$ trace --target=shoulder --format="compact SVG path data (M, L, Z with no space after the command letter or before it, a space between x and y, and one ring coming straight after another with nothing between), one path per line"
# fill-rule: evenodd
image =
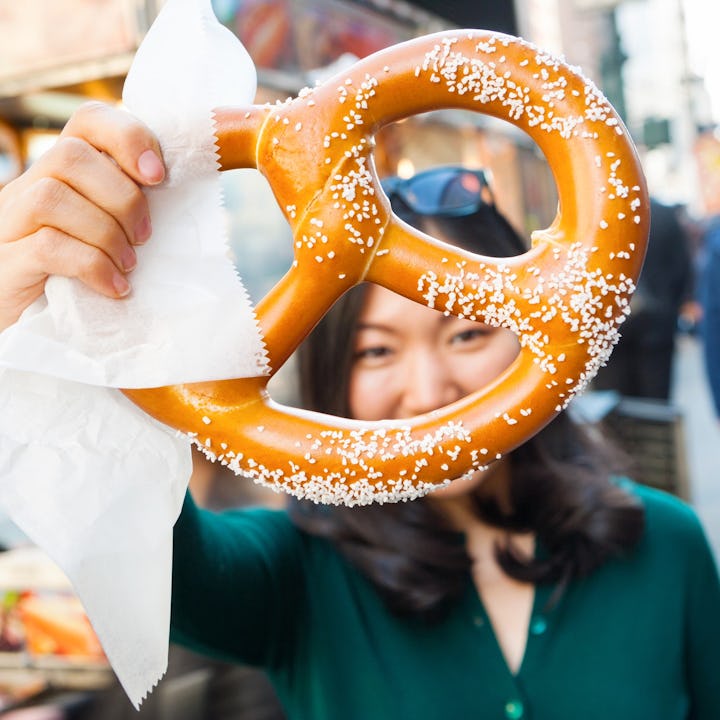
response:
M252 548L259 554L269 559L277 559L284 558L299 567L311 564L327 565L338 554L333 544L327 540L307 532L296 524L288 510L282 509L271 509L263 507L245 507L218 513L209 513L208 521L219 525L219 529L230 544Z
M636 483L623 478L619 483L624 489L639 500L645 511L645 528L643 543L660 552L674 556L680 553L689 559L693 559L700 548L705 553L709 546L702 524L695 510L686 502L664 491Z
M302 548L303 536L284 511L258 507L225 510L218 512L202 508L196 505L191 495L187 492L180 516L174 530L175 547L190 556L203 552L210 557L251 557L252 552L260 558L296 553Z
M644 511L644 527L640 538L633 548L613 558L598 569L591 582L596 591L599 583L621 596L658 606L658 611L681 614L690 595L703 598L717 596L720 591L716 558L697 513L684 501L663 491L622 479L615 482L639 502Z
M653 526L658 526L673 531L681 532L694 531L700 526L697 514L690 505L676 496L662 490L638 483L629 479L623 478L618 481L619 485L641 503L645 511L647 520Z

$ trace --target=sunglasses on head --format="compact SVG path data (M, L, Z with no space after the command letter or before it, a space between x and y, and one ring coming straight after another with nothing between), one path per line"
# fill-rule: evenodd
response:
M485 171L469 169L453 166L435 168L421 172L409 178L391 177L382 180L382 186L392 205L394 210L398 212L397 201L414 214L453 217L472 215L484 206L494 206L494 200Z

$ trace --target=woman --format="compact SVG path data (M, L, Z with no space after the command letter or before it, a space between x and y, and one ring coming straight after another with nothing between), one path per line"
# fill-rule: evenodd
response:
M266 666L291 717L396 718L482 717L533 718L665 718L714 717L720 698L710 678L719 652L704 634L720 639L720 593L712 558L694 515L676 500L611 476L610 453L561 415L534 439L489 468L414 502L358 508L334 508L294 502L289 514L233 514L220 521L194 509L189 499L177 528L176 547L184 559L176 565L174 626L180 640L204 644L210 635L237 658ZM512 362L520 347L510 331L441 315L375 286L363 286L342 297L300 350L301 386L306 407L364 420L405 417L429 412L487 384ZM487 197L480 173L443 169L386 185L397 213L418 228L480 253L505 256L523 252L524 246ZM187 591L193 581L227 598L219 606ZM206 558L221 548L224 556L212 569ZM226 616L249 612L228 629ZM194 605L209 610L207 622L198 617ZM191 567L209 569L198 580Z
M538 437L469 480L455 482L420 501L359 509L342 509L296 504L289 513L261 509L215 514L197 508L188 496L176 527L172 619L174 639L216 656L266 668L291 718L574 718L714 719L720 702L715 682L720 660L720 586L710 550L693 511L671 497L612 478L599 450L562 415ZM1 315L6 327L40 292L49 272L74 275L107 295L123 295L123 280L133 264L128 250L149 236L147 209L136 185L160 182L163 173L156 144L146 130L116 110L95 108L75 116L66 132L77 155L71 165L63 144L0 193ZM354 292L336 306L305 349L303 389L311 406L360 418L401 417L430 410L488 382L515 357L518 342L507 331L440 315L375 287ZM489 218L476 249L489 254L515 254L523 249L494 208L484 201L479 175L471 202L424 204L432 195L413 196L419 182L392 190L415 224L455 242L477 235L478 224ZM49 186L53 192L32 204L33 189ZM94 233L99 222L113 232ZM472 185L471 174L455 174Z

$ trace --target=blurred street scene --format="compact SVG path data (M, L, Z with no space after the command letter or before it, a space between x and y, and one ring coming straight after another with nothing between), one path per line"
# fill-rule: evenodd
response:
M611 399L589 421L625 422L619 440L648 432L660 439L626 447L639 466L654 467L661 453L669 459L651 482L683 497L696 508L720 559L720 422L711 393L710 377L720 372L706 357L707 339L719 341L708 321L707 301L720 291L704 279L709 260L707 232L720 214L720 67L717 51L720 3L710 0L212 0L218 19L243 41L258 69L257 104L281 101L370 53L420 35L454 27L486 28L518 35L580 67L614 104L633 137L655 202L653 231L660 229L660 216L669 218L662 239L657 234L630 322L613 362L591 390ZM265 692L264 680L246 669L208 663L191 654L173 649L169 675L137 714L125 700L70 589L46 558L39 556L13 524L0 520L0 574L0 714L16 720L123 718L282 718L277 702ZM124 79L138 45L162 7L163 0L0 0L0 188L42 156L78 105L91 99L120 104ZM378 133L375 160L379 174L406 177L434 165L455 164L487 170L496 204L525 237L551 224L557 212L557 188L544 156L526 135L502 121L465 111L440 110L392 124ZM236 170L223 175L232 256L254 302L259 300L292 263L292 236L264 178L256 170ZM284 498L231 478L198 457L192 483L197 503L215 509L252 504L279 505ZM294 402L292 367L275 378L274 398Z

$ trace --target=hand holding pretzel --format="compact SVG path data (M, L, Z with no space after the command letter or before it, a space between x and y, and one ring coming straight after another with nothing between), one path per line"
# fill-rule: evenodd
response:
M416 39L367 58L352 69L280 105L217 110L217 132L223 169L255 166L266 176L293 231L295 259L291 269L256 308L273 368L277 371L342 292L366 279L431 307L514 330L523 348L515 363L491 385L433 414L401 422L361 423L279 407L268 398L265 378L240 379L124 392L151 415L193 436L208 456L264 483L319 502L354 504L412 498L485 464L518 445L549 422L605 361L617 337L642 263L648 227L648 200L639 163L621 121L597 89L564 63L513 37L478 31L453 31ZM505 119L526 131L544 151L556 179L560 199L558 215L550 228L533 234L532 249L520 257L499 260L475 256L425 236L395 219L373 169L373 136L384 124L437 108L466 108Z

